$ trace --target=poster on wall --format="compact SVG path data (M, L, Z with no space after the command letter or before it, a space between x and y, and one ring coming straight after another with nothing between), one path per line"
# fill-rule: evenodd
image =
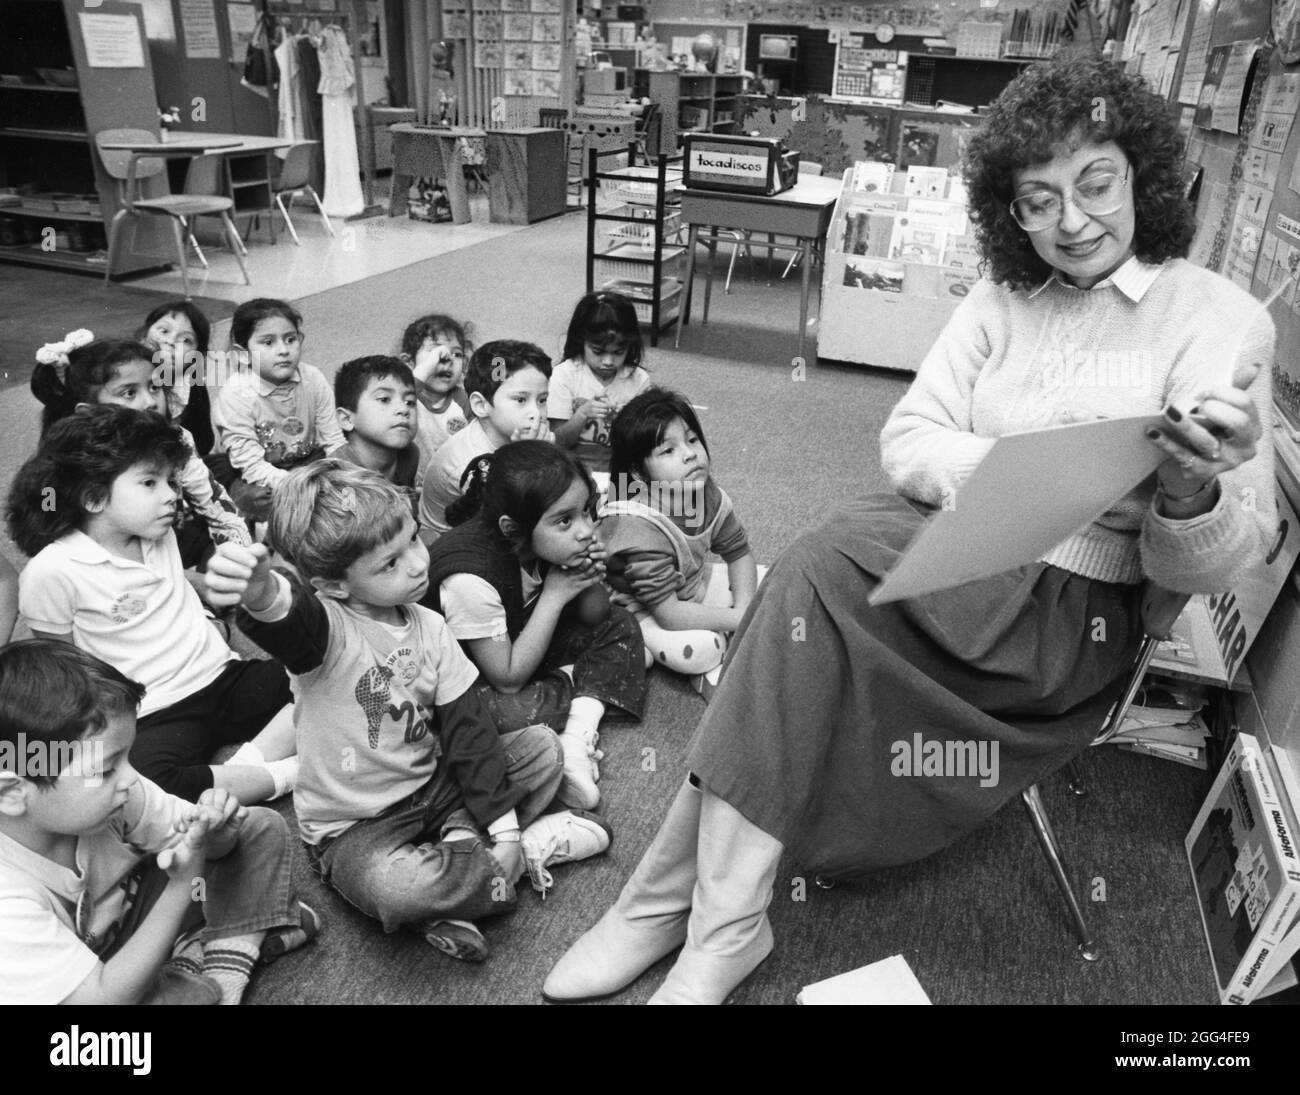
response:
M253 4L229 2L227 6L227 19L230 35L230 49L229 58L232 63L242 63L246 57L255 32L256 24L256 11Z
M214 0L179 0L179 9L186 57L190 59L220 59L220 42Z
M1193 20L1192 34L1189 40L1183 74L1178 95L1178 102L1188 104L1197 104L1206 68L1210 37L1212 32L1216 0L1199 0L1194 11L1190 16Z
M135 15L96 14L80 12L79 17L88 65L93 68L145 68L142 37Z

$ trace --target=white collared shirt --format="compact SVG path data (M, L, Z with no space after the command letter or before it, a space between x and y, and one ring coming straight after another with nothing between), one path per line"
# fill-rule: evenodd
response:
M144 684L147 690L139 712L142 717L174 704L212 683L230 661L239 659L206 618L198 595L185 578L174 532L156 541L142 540L142 563L112 554L82 531L73 531L46 547L29 562L20 575L20 610L33 630L71 635L75 645L114 666L127 677Z
M1163 264L1151 264L1143 262L1134 255L1130 257L1106 278L1091 287L1092 291L1113 286L1135 303L1139 303L1164 268ZM1054 269L1050 277L1028 294L1031 299L1037 296L1054 282L1066 288L1081 292L1088 291L1070 283L1059 270Z

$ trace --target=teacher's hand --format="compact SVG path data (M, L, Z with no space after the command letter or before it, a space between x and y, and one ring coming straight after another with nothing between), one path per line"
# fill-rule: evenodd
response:
M1193 406L1185 411L1171 405L1166 408L1162 425L1148 432L1148 437L1168 458L1156 469L1160 483L1167 497L1175 501L1196 494L1221 474L1239 466L1254 457L1262 428L1256 406L1246 390L1256 377L1260 366L1250 365L1238 368L1231 384L1206 390Z

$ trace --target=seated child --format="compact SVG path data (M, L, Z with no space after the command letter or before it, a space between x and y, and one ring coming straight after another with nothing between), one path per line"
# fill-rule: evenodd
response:
M441 314L431 314L413 321L404 331L401 344L401 355L411 367L416 383L416 393L420 403L417 439L420 451L420 463L417 473L417 488L422 484L428 464L436 451L453 435L466 427L473 416L463 384L466 358L473 348L467 338L468 325Z
M347 443L333 454L338 458L377 472L398 486L413 490L420 452L415 442L417 407L414 379L408 366L398 357L374 355L348 361L341 366L335 378L334 389L338 420Z
M292 850L287 824L275 811L244 806L224 789L207 788L194 805L167 794L133 768L128 758L136 732L136 710L146 689L102 661L64 642L29 640L0 649L0 829L0 1004L239 1003L254 967L305 943L318 932L319 920L289 890Z
M92 405L116 405L142 410L159 409L167 418L169 405L154 381L158 373L167 371L156 366L148 346L132 340L106 339L92 341L71 350L61 362L54 365L38 363L33 374L33 389L45 405L42 419L43 433L55 421ZM182 426L181 435L190 453L179 475L181 498L177 510L177 535L183 568L203 568L217 541L232 540L241 543L252 542L246 525L223 487L217 482L199 455L195 439Z
M562 360L550 377L547 411L557 446L574 450L590 470L603 476L610 469L609 426L625 403L650 384L649 374L641 366L644 348L634 303L620 293L604 291L585 295L576 306L567 331Z
M54 423L15 477L8 503L9 532L17 546L31 558L20 576L20 609L36 637L65 639L146 686L131 765L166 791L193 802L212 787L228 790L246 804L277 796L291 787L294 771L291 695L284 667L273 661L242 661L206 621L199 596L184 576L173 526L177 493L174 475L191 457L180 431L153 412L97 404ZM220 746L242 742L255 738L229 763L210 767L211 756Z
M293 676L302 765L293 803L311 863L325 881L390 932L407 927L450 956L477 962L487 956L486 942L472 921L505 911L516 903L514 884L525 868L539 889L548 881L547 866L601 853L609 846L610 828L591 815L566 812L542 815L560 784L559 746L551 729L534 724L500 737L488 721L474 685L477 676L439 615L415 603L428 587L428 557L402 492L374 472L329 460L293 471L276 489L270 525L270 544L294 565L299 577L270 570L267 547L222 546L205 579L218 602L241 604L240 627L257 643L285 661Z
M615 420L611 437L611 483L604 530L609 557L608 578L616 600L628 605L640 621L647 649L656 662L693 677L693 684L707 699L719 677L728 637L738 627L761 578L742 526L734 513L731 500L710 476L710 454L693 406L679 394L654 386L632 399ZM726 563L725 570L708 562L711 551Z
M498 339L475 350L465 380L474 420L438 450L426 470L419 509L420 535L427 546L450 528L445 509L463 494L462 479L474 457L494 451L509 442L526 439L553 440L547 422L547 390L552 364L545 352L531 343Z
M213 466L243 513L262 523L269 515L271 490L294 467L322 458L344 444L329 383L317 368L299 361L303 339L300 314L285 301L261 298L239 304L231 320L231 347L247 355L249 369L238 371L222 385L213 404L214 456L224 455L228 462L229 482L215 462Z
M640 719L646 692L644 649L637 623L625 609L611 608L602 583L605 553L596 532L596 493L589 473L575 457L546 442L526 441L507 445L475 461L467 494L448 511L455 528L435 543L430 558L430 595L484 677L480 690L498 729L504 732L535 721L563 730L559 739L564 748L564 781L558 794L562 803L591 809L598 803L598 727L608 705Z
M207 365L210 341L210 323L202 311L189 300L176 300L163 303L149 313L136 334L137 339L154 349L160 356L156 361L155 379L164 394L166 406L158 409L189 433L200 457L208 457L214 442L208 386Z

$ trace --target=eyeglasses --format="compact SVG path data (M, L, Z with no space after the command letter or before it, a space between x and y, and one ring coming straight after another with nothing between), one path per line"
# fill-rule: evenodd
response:
M1069 199L1082 213L1092 216L1105 216L1117 211L1124 205L1124 191L1129 173L1127 169L1122 176L1112 172L1099 173L1091 176L1070 191L1070 197L1048 190L1039 191L1016 198L1008 204L1013 218L1027 232L1045 231L1056 227L1064 216L1065 202Z

